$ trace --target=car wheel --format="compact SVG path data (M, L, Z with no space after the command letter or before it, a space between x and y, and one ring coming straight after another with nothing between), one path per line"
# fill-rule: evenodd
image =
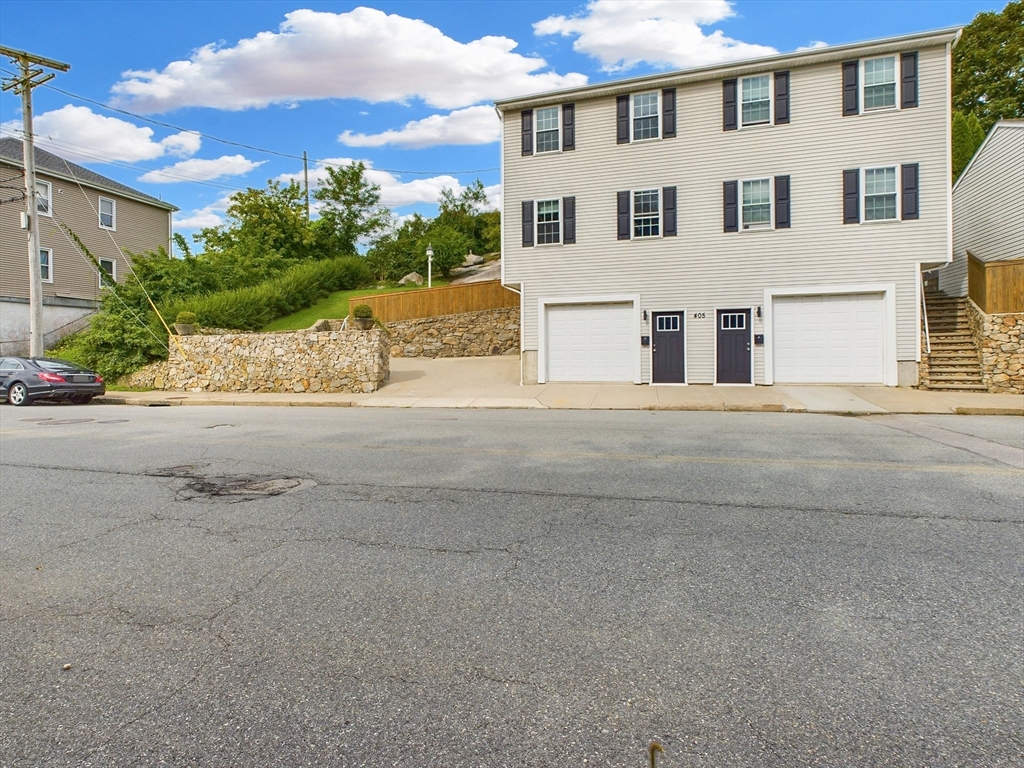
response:
M23 406L31 404L31 399L28 395L27 387L22 382L16 382L9 387L7 399L9 403L15 406Z
M92 398L92 395L75 395L70 398L72 403L78 405L85 405L91 402Z

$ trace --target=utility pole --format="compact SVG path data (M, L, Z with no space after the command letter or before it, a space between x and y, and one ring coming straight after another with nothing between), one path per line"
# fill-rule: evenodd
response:
M309 193L308 170L307 152L304 149L303 154L304 182L306 211L307 223L310 219L310 202Z
M44 352L44 332L42 312L42 292L34 154L32 101L32 89L54 78L54 72L45 73L43 67L68 72L70 65L22 51L0 46L0 54L9 58L20 68L20 74L9 77L3 81L2 91L12 90L22 97L23 119L23 152L25 172L27 241L29 266L30 340L30 357L42 357ZM52 206L52 199L46 203Z

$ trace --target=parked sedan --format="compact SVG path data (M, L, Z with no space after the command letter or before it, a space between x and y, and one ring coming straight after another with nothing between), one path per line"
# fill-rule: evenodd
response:
M105 385L101 376L74 363L58 359L5 357L0 359L0 397L17 406L28 405L37 400L69 401L76 404L88 404L94 397L105 393Z

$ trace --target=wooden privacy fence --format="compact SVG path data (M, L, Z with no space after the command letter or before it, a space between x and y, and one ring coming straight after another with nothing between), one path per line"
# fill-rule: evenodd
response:
M372 308L374 316L386 323L404 320L433 317L502 308L519 306L519 294L504 288L498 280L440 287L435 289L423 289L351 298L349 302L350 312L356 305L365 304Z
M995 314L1024 312L1024 259L985 262L968 252L968 294L975 304L987 314Z

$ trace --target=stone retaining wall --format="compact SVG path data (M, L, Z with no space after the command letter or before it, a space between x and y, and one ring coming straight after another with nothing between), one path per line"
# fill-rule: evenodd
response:
M135 372L122 382L129 386L164 390L256 392L372 392L383 386L389 378L389 356L387 335L381 330L338 330L322 320L310 330L279 333L235 333L174 337L186 353L184 360L172 338L169 343L169 358Z
M1024 339L1021 334L1024 323L1024 313L985 314L969 297L966 302L968 321L972 335L981 355L982 378L985 386L992 392L1024 394Z
M392 322L386 326L391 334L389 354L393 357L465 357L519 354L520 312L518 306L476 312Z

